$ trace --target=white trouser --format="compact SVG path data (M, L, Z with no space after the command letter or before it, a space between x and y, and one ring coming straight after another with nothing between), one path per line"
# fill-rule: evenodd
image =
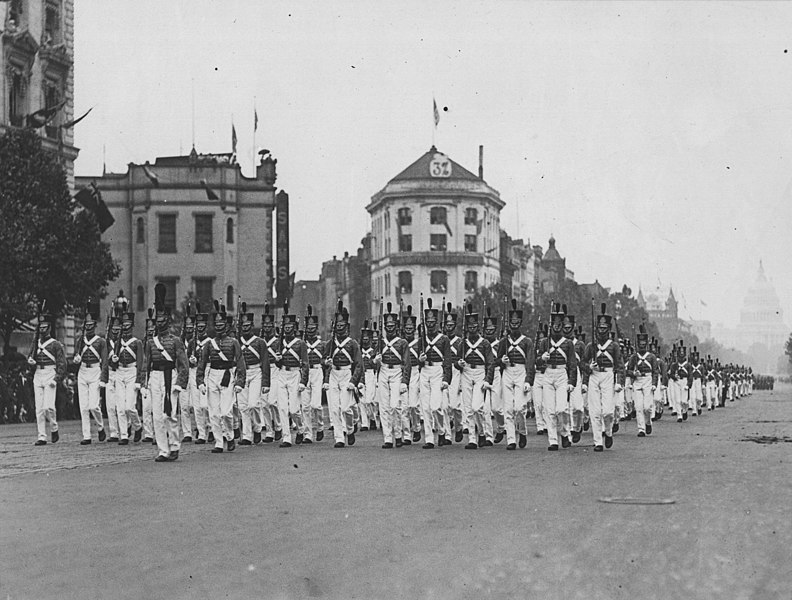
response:
M323 378L323 370L321 365L316 365L309 368L308 384L300 396L301 400L303 429L304 439L314 440L314 431L323 431L324 427L323 420L323 414L321 401Z
M351 380L351 367L336 368L331 366L329 373L329 388L327 392L328 408L336 442L345 442L344 434L354 432L354 419L353 406L354 402L353 391L346 389Z
M504 407L505 430L508 444L516 443L516 433L527 435L525 416L529 396L524 391L526 380L525 364L514 364L505 367L502 376L502 396Z
M589 411L592 427L593 439L595 446L603 446L603 434L611 436L614 420L614 374L611 368L600 371L595 369L590 376L588 386Z
M444 394L440 387L443 382L443 367L441 362L430 366L426 365L420 371L420 392L421 408L424 425L424 434L426 442L434 443L434 431L443 436L445 432Z
M581 432L583 427L584 417L584 401L582 391L582 380L579 368L577 371L577 384L569 395L569 412L570 422L569 429L572 431Z
M368 421L363 421L363 426L369 427L370 421L377 422L378 416L376 381L375 369L366 369L364 372L364 393L361 402L361 406L364 406Z
M505 432L504 402L502 392L502 376L500 368L497 365L494 370L493 383L493 390L488 394L492 416L494 420L494 429L495 433L501 433Z
M96 422L100 431L104 428L103 419L100 406L100 397L99 386L101 371L98 364L89 366L83 363L80 367L78 375L78 389L79 401L82 425L82 431L83 439L91 439L91 416Z
M702 380L695 378L692 381L691 387L689 391L689 401L692 408L697 412L702 409L703 397Z
M284 368L279 369L277 400L280 419L283 429L283 442L292 443L291 427L289 425L289 418L293 421L299 433L303 431L302 421L300 392L298 391L301 375L300 368L293 367L288 370Z
M455 431L462 431L464 427L465 417L462 408L462 400L460 391L461 379L461 371L455 367L452 367L452 373L451 382L446 392L447 396L448 416L447 425L452 418ZM450 439L451 433L450 426L447 426L447 430L446 434Z
M542 431L547 429L546 418L544 409L543 388L546 375L543 373L536 371L532 394L534 405L535 420L537 431Z
M233 408L235 399L234 388L234 369L231 369L231 376L229 384L225 387L221 387L221 382L225 373L225 369L215 369L209 368L205 382L206 386L210 422L215 439L215 447L223 448L223 439L233 440Z
M260 365L254 364L246 368L246 384L242 391L237 395L238 409L239 407L242 430L242 439L252 441L254 432L261 433L261 401L262 373Z
M119 365L115 373L115 381L113 391L115 398L116 407L121 439L128 439L128 431L130 424L134 431L138 431L142 425L136 409L136 403L138 386L136 385L137 379L137 369L135 365L123 366Z
M569 435L566 416L569 409L567 386L568 380L566 366L548 367L545 373L543 385L543 398L549 445L555 445L559 444L558 435L565 438Z
M33 377L33 381L38 440L46 441L47 437L46 430L46 422L49 421L52 433L58 431L58 426L56 418L56 410L55 405L57 387L55 383L56 379L56 369L54 365L48 366L38 366Z
M173 390L176 372L173 373L174 379L171 384L171 394L170 398L171 406L170 416L166 415L164 411L165 389L164 371L152 371L149 378L149 389L152 406L154 432L159 454L168 457L171 451L176 451L180 450L179 412L178 408L179 394Z
M274 431L281 431L281 421L277 403L277 397L278 379L280 371L274 364L270 364L270 390L267 394L262 394L262 409L261 411L263 423L267 431L267 436L271 437Z
M105 387L105 403L107 414L109 438L116 439L119 437L119 417L117 412L118 408L116 392L115 391L117 378L116 371L109 369L108 377L108 381Z
M683 378L675 381L673 383L675 387L675 396L676 404L675 408L679 417L681 417L683 413L687 412L688 404L688 393L687 378Z
M380 417L384 443L394 443L394 438L401 439L402 431L402 396L400 392L400 386L402 379L402 365L392 367L382 364L379 372L377 385L379 398Z
M420 387L420 368L416 365L411 368L408 390L406 398L406 405L403 405L402 415L403 435L404 439L411 439L412 433L420 431L420 403L419 399Z
M188 383L187 387L180 396L180 434L182 438L189 436L192 438L194 430L198 429L199 411L197 400L198 395L197 390L196 380L197 368L189 368ZM202 436L198 435L199 439Z
M706 385L707 407L710 409L714 409L718 402L717 395L718 387L715 380L708 380Z
M482 386L485 382L485 368L481 366L472 367L467 364L462 371L461 382L463 410L467 416L468 430L468 443L478 444L478 436L484 436L484 413L485 395Z
M633 398L636 414L637 428L639 432L646 432L646 424L651 422L654 403L654 397L652 389L652 378L651 373L636 378L633 382Z

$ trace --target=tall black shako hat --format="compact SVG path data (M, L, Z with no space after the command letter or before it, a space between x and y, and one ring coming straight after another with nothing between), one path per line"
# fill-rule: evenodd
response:
M116 327L116 326L120 327L122 324L122 320L123 316L126 312L127 304L126 302L122 302L122 303L114 305L113 309L113 313L110 319L110 328Z
M228 317L225 306L221 304L218 300L214 300L213 304L214 310L212 317L214 326L216 327L219 325L226 327L227 323L227 317Z
M306 328L310 324L316 325L318 328L318 315L314 315L312 305L308 303L306 310L306 315L304 319Z
M456 326L458 322L458 314L453 311L452 303L448 302L446 305L446 310L444 318L444 324L449 325L447 324L452 324Z
M554 324L559 323L563 324L565 314L562 310L562 304L553 302L551 307L550 316L550 321L551 325Z
M145 321L145 325L146 329L154 328L156 324L154 309L150 308L147 311L147 316Z
M99 308L98 304L94 302L90 297L86 303L84 321L86 325L95 324L97 323L99 316Z
M289 323L295 325L295 330L298 323L297 316L289 313L289 304L287 300L283 304L283 310L282 317L281 321L282 325L289 324Z
M649 342L649 336L644 323L639 324L639 332L637 333L636 340L638 342Z
M523 317L523 310L517 308L517 300L512 298L511 303L511 307L508 312L508 317L509 321L516 319L522 321Z
M348 325L349 323L349 313L347 309L343 304L343 302L340 298L337 302L336 311L334 317L335 321L335 325L341 324Z
M361 328L361 333L363 334L367 334L371 335L373 332L373 330L368 319L365 319Z
M412 315L412 306L408 305L406 308L406 314L402 318L402 327L408 323L410 323L414 326L416 326L417 320L417 315Z
M478 313L473 312L473 308L472 303L466 303L466 309L467 311L465 315L465 320L467 324L473 323L478 324L479 320L479 316Z
M47 310L47 299L45 298L38 309L40 323L46 322L49 323L52 328L54 328L56 319L55 315Z
M397 313L393 312L393 306L391 302L387 302L386 306L386 310L383 314L383 324L393 323L398 325L399 318Z
M574 328L576 320L574 315L568 314L567 304L562 304L561 311L563 314L562 322L564 327L570 327Z
M255 320L255 316L253 312L248 312L247 307L247 303L243 301L241 304L241 309L238 316L241 325L248 323L253 324Z
M483 330L488 331L497 330L498 322L498 317L492 315L490 307L485 307L485 316L483 324Z
M202 323L208 323L209 318L209 314L201 311L201 306L200 302L196 301L195 306L196 313L195 314L195 324Z
M164 315L170 317L171 313L171 308L165 305L166 291L166 286L160 282L155 285L155 294L154 307L156 316Z
M426 303L427 308L424 311L424 319L429 321L430 317L437 321L439 317L439 309L433 307L433 302L431 298L427 298Z
M269 303L265 303L264 310L262 317L262 326L266 324L270 324L274 325L274 314L270 314L270 307Z
M596 323L597 329L607 329L609 332L611 328L612 319L611 315L606 314L606 304L601 302L601 313L597 317L597 321Z

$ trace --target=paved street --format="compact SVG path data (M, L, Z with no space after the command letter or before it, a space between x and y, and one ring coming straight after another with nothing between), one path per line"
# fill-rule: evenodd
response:
M635 421L623 423L612 450L594 455L589 434L574 448L549 454L545 440L533 435L526 450L507 453L505 444L472 452L459 445L425 452L418 447L382 451L379 432L362 433L353 449L333 450L331 441L283 450L268 444L213 456L207 447L187 445L176 463L154 464L154 446L97 444L81 447L78 423L63 423L61 442L35 449L35 424L0 426L0 565L0 598L25 598L427 598L744 599L792 597L792 391L788 388L754 395L678 425L667 412L649 439L636 438ZM601 499L630 497L674 501L670 504L641 505L605 503Z

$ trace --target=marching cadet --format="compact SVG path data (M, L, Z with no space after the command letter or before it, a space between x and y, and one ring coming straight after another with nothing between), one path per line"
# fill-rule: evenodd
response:
M619 422L629 415L626 405L626 388L629 384L626 375L624 387L617 391L614 388L614 422L613 433L619 432ZM616 330L611 332L612 340L618 344L621 356L626 357L625 339L618 337L618 325Z
M196 313L194 317L195 331L187 347L189 366L189 403L193 408L197 433L195 444L204 445L208 441L214 441L210 427L208 405L208 399L205 394L201 394L198 387L197 378L198 363L204 348L210 341L207 332L209 314L201 312L200 303L196 302ZM206 436L208 429L210 438Z
M708 355L706 363L705 374L705 399L708 411L715 410L717 403L717 393L719 376L711 357Z
M477 449L484 446L486 441L484 430L484 414L485 394L492 389L493 374L495 362L489 342L479 335L479 315L473 312L472 304L467 304L467 311L465 315L465 330L459 359L456 366L461 370L461 392L464 410L467 416L468 430L468 442L464 449Z
M491 446L495 443L500 443L505 435L505 424L503 414L503 406L501 390L501 371L500 364L493 368L492 389L485 395L484 416L485 446ZM486 307L483 328L483 337L490 345L493 357L497 357L498 349L498 318L491 315L490 307ZM496 422L493 426L493 417Z
M241 350L245 364L246 379L244 387L237 397L242 423L242 438L238 444L245 445L260 444L262 436L262 393L269 392L270 382L270 376L269 353L263 339L253 333L254 314L247 311L247 304L242 302L239 317L241 325L241 335L239 339Z
M151 396L148 387L144 385L140 389L143 430L143 442L155 444L154 433L153 414ZM147 317L145 321L145 338L143 343L145 348L150 340L156 335L156 323L154 309L149 308L147 312ZM146 361L150 360L144 350L144 371L147 375L151 369Z
M37 428L37 440L34 445L42 446L47 444L46 426L49 421L50 427L51 442L56 443L59 439L58 425L56 414L56 398L57 386L65 377L67 368L65 352L63 345L51 336L55 321L54 315L43 312L44 306L40 308L37 329L37 338L28 360L29 364L34 367L33 383Z
M700 361L700 356L695 345L691 354L690 376L691 374L690 382L689 401L694 415L702 415L704 377L704 366Z
M383 322L383 329L377 353L374 360L379 367L377 387L379 395L381 429L383 434L383 449L391 449L395 446L402 447L402 407L411 376L411 362L407 356L409 352L406 341L398 336L398 315L392 311L392 304L387 302L387 312L382 313L382 304L379 304Z
M324 422L322 404L322 389L324 378L323 366L322 361L326 343L318 337L318 316L313 314L312 306L308 304L304 328L304 339L308 360L308 380L306 388L301 394L301 399L303 418L303 444L311 444L314 440L314 435L317 442L322 440L324 436Z
M577 364L573 343L563 335L564 326L569 326L569 320L562 310L560 304L556 303L551 314L550 337L543 340L539 348L541 362L546 366L543 388L543 398L548 435L548 451L558 451L560 438L562 447L567 448L571 445L567 420L569 408L569 395L577 384Z
M633 394L633 400L635 404L638 437L644 437L652 433L652 411L654 403L654 393L657 389L659 369L656 356L648 348L648 336L645 326L641 323L637 337L637 350L630 356L627 367L627 374L632 378Z
M280 341L275 331L274 314L269 313L270 305L266 302L262 316L261 336L265 343L269 354L270 370L270 391L262 394L262 417L266 430L263 442L270 443L282 439L282 431L280 413L277 406L276 395L277 379L278 375L277 360L280 349ZM290 426L287 421L286 427Z
M181 443L179 415L179 396L188 385L189 369L184 346L180 338L170 333L171 309L164 304L166 291L165 286L159 282L155 287L155 304L156 334L147 341L145 349L147 386L152 406L154 430L158 452L155 462L174 461L178 459ZM172 380L175 369L176 381Z
M124 305L120 303L112 303L108 318L107 327L104 337L107 349L107 360L103 362L99 385L104 391L104 395L108 429L109 433L108 442L119 443L119 420L117 400L115 389L117 364L110 365L110 360L115 341L119 338L121 329L120 315Z
M679 345L676 350L676 356L674 361L671 366L670 373L672 384L675 388L675 400L676 404L674 408L677 415L677 422L681 422L687 420L689 407L688 402L688 392L690 385L690 366L686 357L686 350L681 340Z
M535 354L534 361L534 381L532 391L532 396L534 407L534 417L537 430L536 435L547 435L547 427L545 410L543 398L543 389L545 381L546 362L538 360L540 353L539 349L540 345L544 343L548 336L548 326L539 322L536 334L536 341L534 345Z
M614 409L614 392L622 389L624 382L624 365L619 346L610 337L612 316L606 314L606 306L603 302L601 312L596 321L596 338L587 345L583 358L587 367L584 372L583 391L588 393L590 414L595 452L603 452L603 437L605 447L610 448L613 443Z
M229 335L227 331L227 314L224 306L215 301L215 312L213 316L215 335L204 348L198 364L197 381L200 392L207 395L211 425L216 443L211 453L222 453L224 439L228 452L235 450L233 419L233 409L235 397L244 387L246 380L246 371L239 341Z
M190 348L195 337L195 316L191 312L191 308L189 302L185 308L182 329L182 342L185 346L185 351L188 357L189 376L188 385L180 399L180 422L182 439L182 443L193 441L193 432L197 429L198 413L197 406L192 403L196 399L192 392L193 382L193 369L190 360Z
M651 421L655 421L661 419L664 409L667 404L667 396L668 379L667 362L661 355L659 351L659 342L653 335L650 345L650 350L655 356L657 360L658 370L658 380L654 395L654 405L652 413Z
M402 412L403 434L403 444L408 445L421 440L420 403L419 399L420 387L419 344L419 339L416 335L417 316L412 314L412 305L407 305L406 314L402 318L402 335L408 346L408 355L411 365L411 374L406 397Z
M358 342L349 337L349 313L339 300L333 334L327 346L324 359L327 370L323 387L327 390L328 408L336 442L334 448L345 448L345 443L351 446L355 444L355 428L353 408L355 392L363 390L363 365ZM346 433L346 443L344 438Z
M453 423L454 442L460 443L463 439L463 431L466 426L464 413L462 409L462 401L460 392L461 380L461 371L457 368L452 368L451 380L446 392L447 397L446 402L448 415L446 421L446 442L450 444L452 431L451 423ZM458 315L453 310L452 303L447 303L444 319L443 331L449 342L452 365L456 365L460 357L461 339L456 333L458 320Z
M432 307L432 301L429 297L424 314L425 335L421 345L423 350L419 356L420 372L420 397L424 428L425 443L422 449L431 449L435 447L433 431L437 431L437 446L446 446L446 422L447 406L445 402L446 391L451 381L451 356L450 341L442 332L438 332L438 309Z
M361 410L361 431L365 431L369 429L376 430L377 426L378 412L376 401L376 365L374 361L375 346L373 339L375 334L373 329L369 325L369 321L365 319L361 331L361 355L363 363L364 373L364 391L360 402Z
M517 300L511 299L511 308L508 312L508 334L503 337L498 346L497 363L503 367L502 380L502 392L507 443L507 450L515 450L517 446L516 434L519 434L519 447L524 449L527 444L527 435L526 412L535 373L534 363L535 353L532 340L524 335L521 330L524 311L517 309Z
M136 409L137 395L144 381L144 370L143 366L144 352L143 342L133 335L134 319L135 313L127 311L127 303L122 303L119 314L111 319L112 338L110 342L110 354L101 380L108 384L107 391L108 397L113 397L112 405L116 407L120 436L119 445L128 445L130 430L134 431L134 442L140 442L143 431L143 426ZM108 402L108 414L112 403Z
M302 408L300 395L305 391L309 375L307 347L304 341L296 336L297 318L295 314L288 314L288 304L284 304L284 312L282 316L281 329L280 351L277 355L276 363L278 368L278 376L276 380L276 400L280 416L280 421L283 425L283 435L280 448L288 448L292 446L290 419L296 427L295 444L303 444L304 430L302 419Z
M579 359L578 364L578 373L581 379L581 393L583 400L583 431L588 431L590 427L590 420L588 398L588 394L583 391L582 380L582 372L588 367L582 360L586 345L586 334L583 330L583 326L578 324L576 332L576 343L580 345L576 347L576 355Z
M573 443L579 443L583 429L584 417L584 403L582 391L582 378L580 370L581 359L585 348L583 342L577 338L577 331L574 315L567 314L566 305L562 305L562 312L564 312L565 316L562 332L565 337L571 341L577 367L576 376L576 383L574 388L569 395L569 412L564 416L568 423L567 427L571 434L571 439Z
M105 441L106 435L100 405L100 383L101 375L107 356L107 341L96 334L96 328L99 308L90 301L87 303L80 349L75 355L74 362L79 365L78 378L78 390L82 427L83 439L81 445L91 445L91 416L96 421L98 428L98 435L99 441Z

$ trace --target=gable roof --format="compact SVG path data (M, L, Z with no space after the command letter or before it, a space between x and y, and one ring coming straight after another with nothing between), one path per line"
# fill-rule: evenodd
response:
M432 146L429 151L424 154L400 173L390 180L392 182L396 181L426 179L437 179L430 176L430 163L439 152L435 146ZM456 179L482 181L477 176L449 158L451 165L451 173L450 177L442 179Z

